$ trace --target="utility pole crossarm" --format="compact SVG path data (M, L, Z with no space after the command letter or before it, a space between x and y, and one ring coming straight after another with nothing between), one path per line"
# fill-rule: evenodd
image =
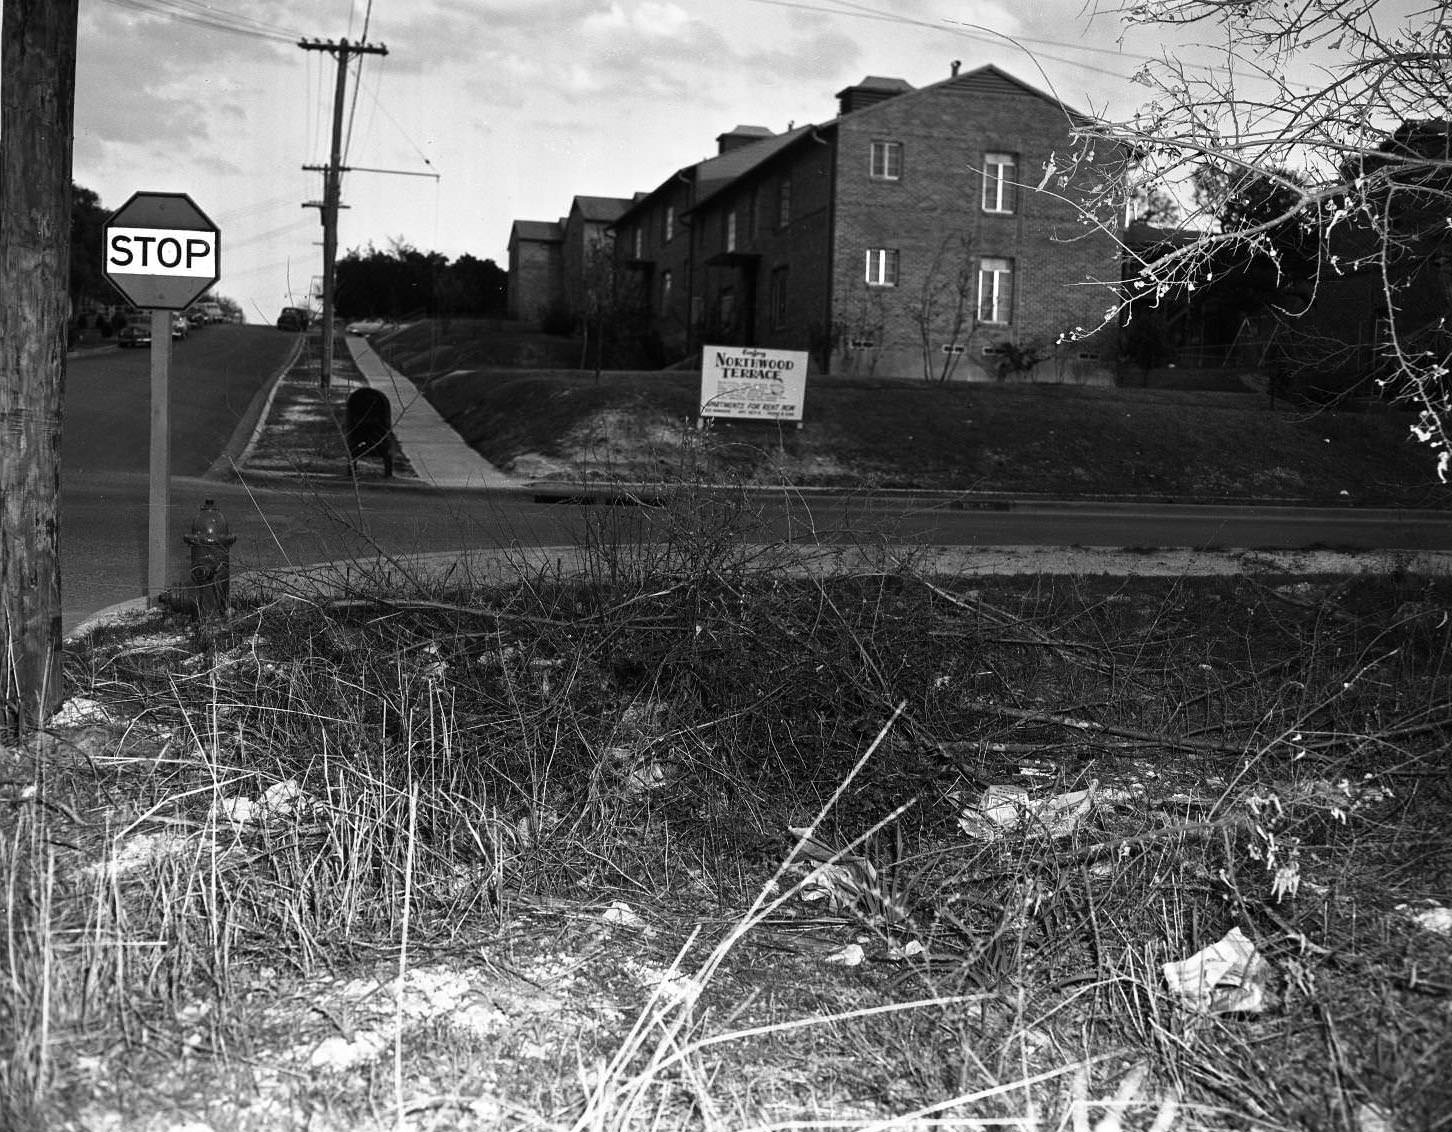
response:
M324 169L324 194L321 209L324 232L323 315L320 384L325 388L330 384L333 359L333 335L335 316L335 282L337 247L337 218L340 205L342 162L342 124L348 62L353 55L387 55L387 47L381 44L351 43L345 38L337 42L303 39L297 45L305 50L326 51L337 56L337 73L334 97L329 164Z

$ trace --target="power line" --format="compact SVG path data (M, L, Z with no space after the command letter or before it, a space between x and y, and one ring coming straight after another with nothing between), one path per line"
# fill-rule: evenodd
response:
M106 0L113 5L164 17L176 21L243 36L278 42L295 42L299 35L279 25L268 23L235 13L222 12L197 0Z
M1122 80L1128 77L1121 71L1115 71L1089 63L1043 52L1037 53L1028 51L1024 44L1040 44L1076 51L1086 51L1120 57L1120 53L1108 48L1030 37L1014 37L983 26L945 19L939 22L884 12L844 0L837 0L841 6L828 7L799 0L749 0L758 4L896 24L947 32L955 36L978 41L993 46L1001 46L1006 43L1018 47L1031 56L1065 64L1069 66Z

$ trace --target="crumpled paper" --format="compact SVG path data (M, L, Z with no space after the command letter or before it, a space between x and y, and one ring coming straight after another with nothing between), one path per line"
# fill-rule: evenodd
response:
M1162 970L1169 991L1179 996L1183 1005L1198 1013L1212 1014L1233 1013L1259 1013L1265 1008L1271 965L1237 926L1220 940L1185 959L1164 964Z
M225 797L214 803L209 814L209 819L226 821L236 825L245 825L275 817L281 817L300 813L310 807L314 800L294 778L276 783L265 791L255 800L242 796Z
M965 806L960 815L959 824L964 833L978 840L991 841L1020 828L1053 839L1069 836L1093 810L1098 783L1094 781L1087 789L1036 798L1031 797L1026 787L1012 784L990 785L976 803Z

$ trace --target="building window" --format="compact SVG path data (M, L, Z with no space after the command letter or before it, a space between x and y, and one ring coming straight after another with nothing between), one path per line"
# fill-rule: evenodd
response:
M982 209L987 213L1011 214L1015 211L1016 199L1016 156L1006 153L986 153L984 160Z
M897 286L899 271L899 253L897 249L876 248L867 250L865 280L869 286Z
M719 294L717 300L717 330L724 332L728 332L734 329L736 310L734 289L726 286Z
M779 183L778 192L778 208L777 227L782 228L788 225L791 219L792 193L792 183L790 177L783 177Z
M672 273L667 270L661 274L660 295L660 311L664 315L669 312L673 281Z
M664 216L663 229L664 242L669 242L673 239L675 231L675 210L673 205L667 205Z
M632 241L632 250L633 258L638 260L643 258L643 231L640 226L636 226L633 230Z
M725 214L725 228L724 237L725 251L730 252L736 251L737 241L737 215L736 210L732 209Z
M985 258L979 261L978 284L978 319L980 323L991 325L1006 325L1011 322L1013 281L1013 265L1011 259Z
M772 329L780 329L786 326L787 320L787 290L788 268L783 266L773 269L769 283L769 315Z
M900 179L902 174L902 143L894 141L873 141L870 147L870 175L873 179L896 180Z

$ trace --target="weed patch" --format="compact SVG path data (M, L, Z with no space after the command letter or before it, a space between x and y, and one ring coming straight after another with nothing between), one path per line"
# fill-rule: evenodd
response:
M906 566L807 578L743 536L740 516L719 500L675 502L670 536L638 542L631 509L602 510L576 573L522 570L508 581L352 588L308 603L257 600L221 623L96 632L68 658L72 701L48 732L4 753L5 980L0 995L0 1126L156 1128L663 1128L1076 1126L1117 1117L1132 1127L1438 1128L1450 1118L1452 944L1435 915L1446 907L1452 784L1445 754L1452 717L1447 587L1404 575L1355 582L932 577ZM1238 930L1264 963L1255 1008L1195 1009L1170 989L1163 969Z

